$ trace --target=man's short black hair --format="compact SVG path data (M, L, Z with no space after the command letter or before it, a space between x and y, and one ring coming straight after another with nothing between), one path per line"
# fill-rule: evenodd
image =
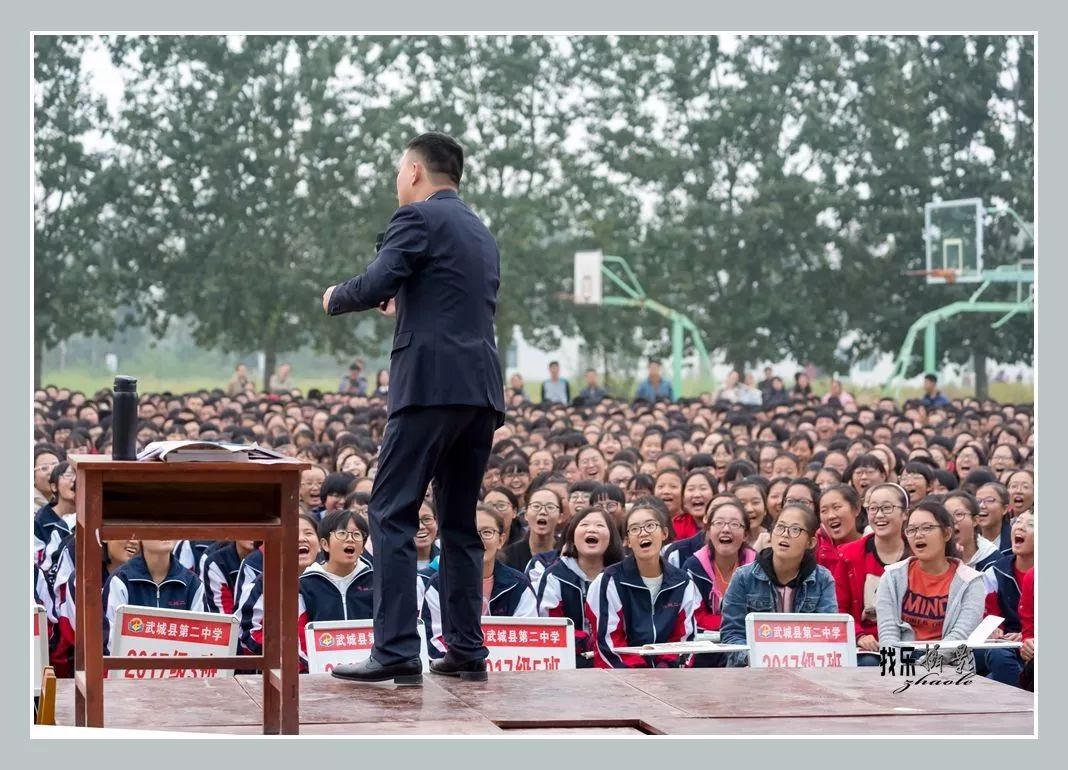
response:
M934 383L937 383L937 376L932 373L928 373L924 375L924 380Z
M446 134L435 132L428 132L418 136L408 142L405 149L415 152L421 157L429 172L447 177L454 186L459 186L463 172L464 160L463 148L456 140Z

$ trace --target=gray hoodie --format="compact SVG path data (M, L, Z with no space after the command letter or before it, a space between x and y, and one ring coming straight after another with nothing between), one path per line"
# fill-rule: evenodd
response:
M942 639L948 641L963 641L974 631L982 619L984 613L986 590L981 573L957 559L950 559L958 564L955 574L951 582L943 627ZM900 619L904 595L908 588L908 566L916 557L911 557L886 567L876 592L876 605L880 645L916 640L912 627Z
M983 560L994 554L998 554L1000 557L1000 552L996 545L991 541L980 535L977 538L977 551L969 561L968 566L974 567Z

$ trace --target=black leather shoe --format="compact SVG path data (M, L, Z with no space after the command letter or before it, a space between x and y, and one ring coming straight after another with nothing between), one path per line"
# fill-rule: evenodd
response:
M335 667L331 672L333 677L359 683L373 683L391 680L397 685L422 685L422 665L419 659L391 665L381 665L371 656L365 661L355 664L343 664Z
M488 682L486 660L468 661L455 661L447 652L444 658L430 662L430 669L431 673L445 676L456 677L464 681Z

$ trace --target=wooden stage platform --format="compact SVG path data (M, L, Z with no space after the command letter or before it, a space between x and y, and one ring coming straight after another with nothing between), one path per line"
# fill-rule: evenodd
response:
M643 670L623 671L585 670L491 675L489 683L466 683L425 674L423 688L353 685L321 674L300 677L300 734L397 735L674 735L1031 735L1034 730L1033 695L977 677L968 685L913 686L900 695L893 692L904 680L880 676L877 667L835 670L747 669ZM115 728L233 734L261 734L262 678L241 676L227 679L105 681L105 726ZM61 680L57 694L57 724L74 726L72 680Z

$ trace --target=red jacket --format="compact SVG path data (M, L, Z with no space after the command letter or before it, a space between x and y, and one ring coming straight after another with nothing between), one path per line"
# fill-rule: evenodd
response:
M1021 624L1021 632L1023 640L1033 639L1035 634L1034 629L1034 569L1033 567L1025 573L1023 578L1018 612Z
M864 600L864 588L867 575L882 576L885 568L876 555L868 550L868 545L874 537L873 533L841 546L837 550L837 562L832 573L834 577L839 611L850 614L854 619L856 639L866 634L878 638L878 625L876 620L863 620ZM817 546L817 558L819 559L819 546ZM830 544L830 537L825 540Z
M696 520L688 513L684 511L671 519L672 526L676 541L686 539L692 537L701 531Z
M838 549L834 544L832 539L822 525L817 529L816 536L817 543L816 548L816 553L817 563L827 569L833 576L837 564L840 558Z

